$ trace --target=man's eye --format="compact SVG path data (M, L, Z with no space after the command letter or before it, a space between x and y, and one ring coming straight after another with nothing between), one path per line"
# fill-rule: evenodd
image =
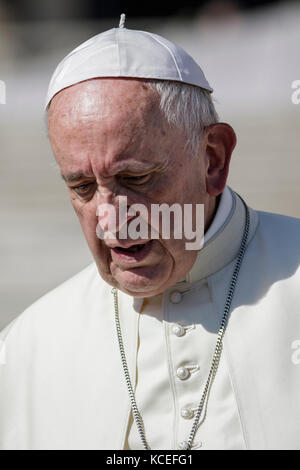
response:
M94 185L94 183L86 183L72 188L72 190L76 192L79 195L84 195L88 194Z
M150 177L150 176L148 173L147 175L133 176L123 176L122 180L123 179L126 183L137 185L147 182Z

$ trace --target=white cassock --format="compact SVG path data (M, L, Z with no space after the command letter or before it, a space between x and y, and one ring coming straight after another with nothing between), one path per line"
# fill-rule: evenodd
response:
M37 301L1 332L0 399L0 449L141 449L142 445L132 418L116 335L111 287L100 278L96 266L92 265ZM226 332L221 360L209 397L205 417L195 437L193 449L300 449L300 224L298 219L250 210L250 231L247 250L240 272ZM198 254L195 264L187 276L162 294L143 300L119 292L120 321L131 378L136 387L137 404L143 419L148 443L152 449L177 449L181 441L187 440L209 371L228 289L242 238L245 220L245 210L241 200L226 187L212 225L207 233L204 247ZM187 368L188 376L183 380L178 368Z

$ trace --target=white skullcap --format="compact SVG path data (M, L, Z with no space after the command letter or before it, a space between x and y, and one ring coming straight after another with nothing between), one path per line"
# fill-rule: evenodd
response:
M168 80L190 84L212 92L213 91L198 64L180 47L160 36L152 33L124 28L121 22L120 27L108 30L91 38L70 52L59 64L54 72L49 85L45 106L47 107L54 95L65 88L88 79L104 77L123 77Z

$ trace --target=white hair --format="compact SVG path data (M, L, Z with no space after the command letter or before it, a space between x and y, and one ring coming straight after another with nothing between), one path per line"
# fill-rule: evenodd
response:
M218 122L219 118L214 106L210 92L201 88L196 86L168 80L144 80L150 87L160 95L160 108L168 123L175 126L184 133L186 140L185 150L194 156L198 154L201 138L205 127Z

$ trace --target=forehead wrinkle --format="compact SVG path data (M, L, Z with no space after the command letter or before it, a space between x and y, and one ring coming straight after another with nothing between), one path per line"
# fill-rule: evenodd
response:
M127 106L133 108L136 114L139 114L138 119L141 120L146 113L153 117L153 107L155 106L159 110L157 94L148 87L136 80L130 80L125 83L116 79L93 79L73 85L59 92L53 99L50 106L49 117L49 123L54 119L60 119L65 126L71 128L79 123L96 120L109 121L113 118L121 120L128 114Z
M161 164L162 159L161 150L168 154L167 149L158 149L156 143L161 136L166 125L160 111L156 96L148 92L142 91L137 87L130 85L129 89L122 87L116 89L110 86L98 87L87 83L76 88L77 85L59 93L53 100L50 109L50 123L55 124L54 134L58 133L58 141L56 146L56 135L52 137L61 162L70 163L73 158L77 162L75 170L80 170L81 164L89 164L92 175L103 176L110 173L129 170L134 165L143 171L145 167L138 162L143 161L150 162L148 168ZM99 113L101 107L99 97L94 94L100 94L110 110L110 119L103 119ZM127 160L130 156L135 157L134 161L126 163L127 167L119 165L119 162ZM81 96L83 100L82 107L80 103Z
M111 140L107 137L105 140L106 145L97 151L91 158L91 164L94 174L109 176L112 175L129 170L133 172L151 170L157 167L162 166L167 159L166 152L158 152L157 149L152 147L152 143L145 139L145 133L136 128L133 130L134 135L128 135L125 140L122 138L120 145L117 139L113 139L113 135ZM154 137L153 142L157 141Z
M110 161L109 163L102 161L99 166L99 163L97 160L94 165L92 163L93 173L98 177L111 177L123 173L128 172L135 173L151 171L157 169L162 166L161 162L158 162L154 160L149 161L145 161L137 160L133 157L132 159L125 157L125 161L122 159L118 161L116 156L116 161Z
M157 114L143 109L138 106L133 113L131 109L115 112L110 120L103 120L95 113L87 118L78 113L76 119L70 119L70 113L66 110L56 114L57 123L64 134L66 148L69 155L78 153L76 149L85 147L87 153L95 153L105 155L108 148L113 144L114 152L122 154L130 154L135 155L145 153L145 148L143 152L143 145L147 140L147 135L151 128L155 135L159 128L159 119L157 119ZM54 145L56 143L56 135L52 136ZM156 114L156 120L152 115ZM122 145L118 150L119 144ZM149 153L148 147L146 152ZM154 135L154 141L156 140Z

